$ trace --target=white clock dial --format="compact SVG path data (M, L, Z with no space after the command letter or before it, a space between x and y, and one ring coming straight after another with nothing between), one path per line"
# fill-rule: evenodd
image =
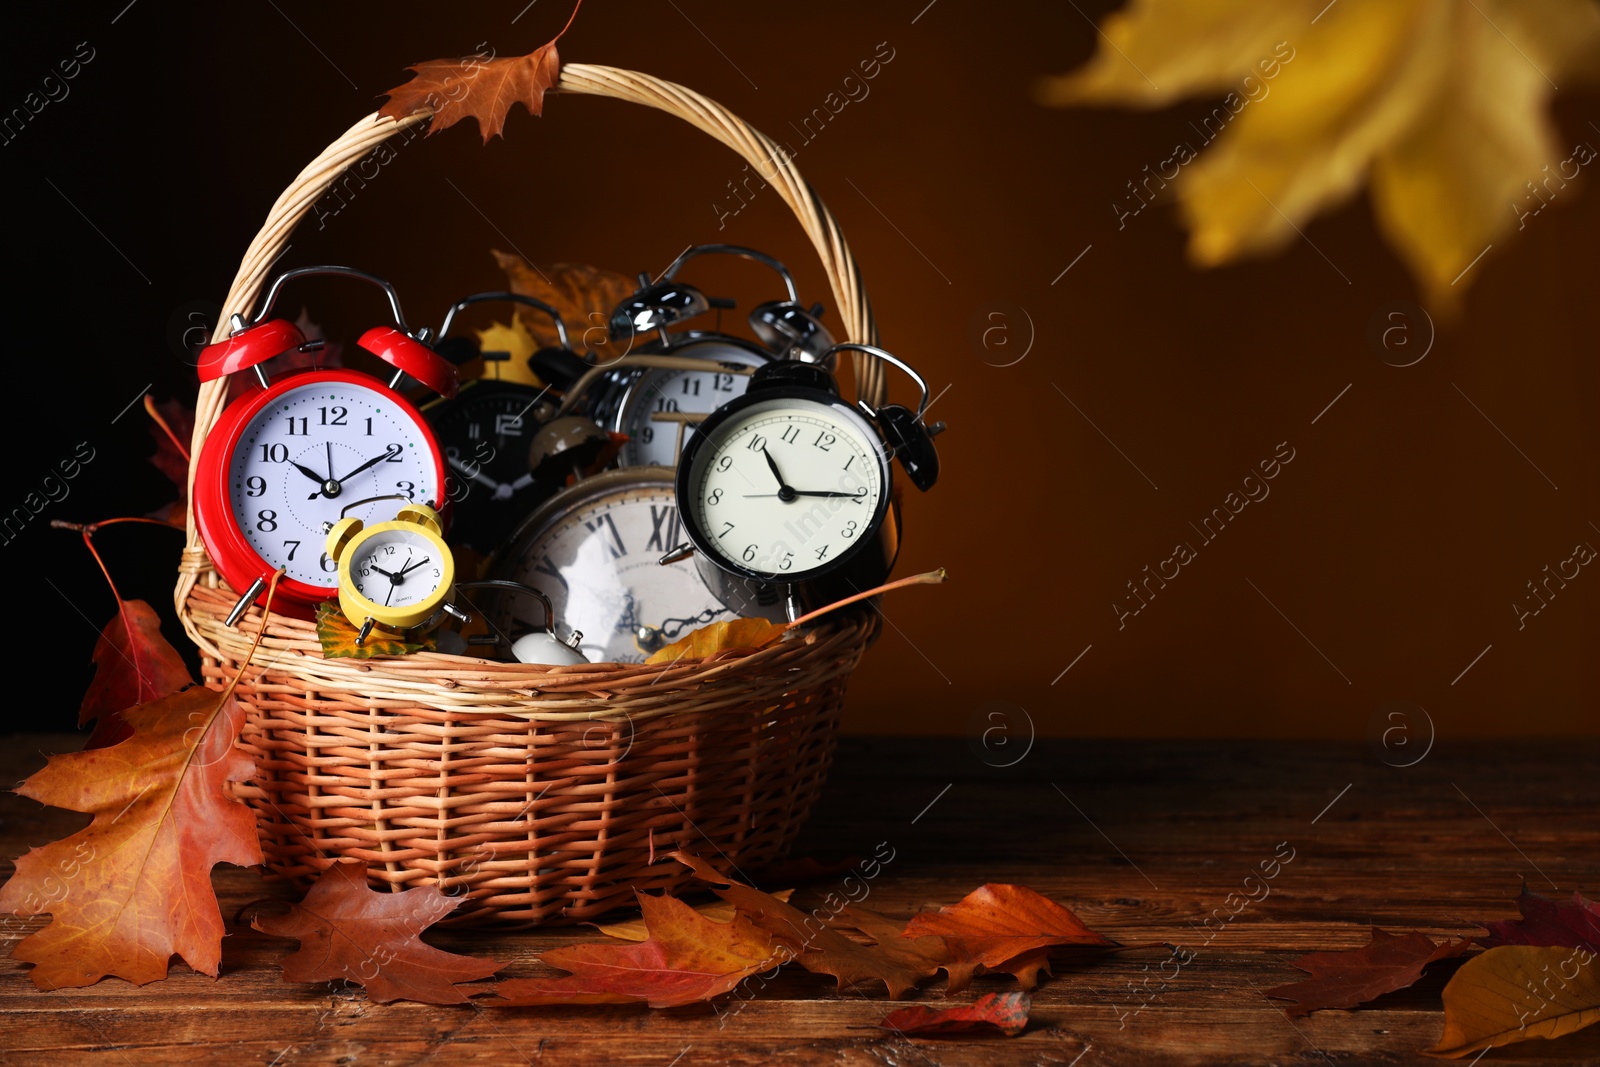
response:
M682 447L696 428L681 416L704 416L746 391L750 376L723 371L706 371L653 368L644 372L631 386L618 417L618 429L630 437L620 456L625 466L657 465L675 467ZM765 360L735 345L709 341L682 346L669 354L756 367Z
M730 612L707 589L690 560L662 567L657 560L683 541L674 490L666 481L605 491L560 512L551 522L519 539L509 554L509 579L535 587L550 597L559 622L555 635L564 642L574 629L583 633L580 649L591 662L639 662L657 649ZM510 618L511 630L535 630L543 628L535 610L528 618Z
M398 494L417 501L437 501L434 458L421 427L392 397L374 388L341 381L323 381L288 390L245 425L227 471L229 504L246 541L271 566L285 568L289 577L314 586L336 586L338 565L323 553L324 523L338 521L346 504L371 497ZM393 516L395 501L383 501L347 511L368 522Z
M392 530L375 535L360 543L350 562L351 579L358 592L368 600L382 607L398 608L417 604L437 591L442 580L442 558L437 544L418 532L405 530Z
M714 437L702 443L691 482L697 524L716 551L737 567L785 582L831 565L871 532L884 488L880 448L868 424L847 408L775 398L748 406L714 429Z

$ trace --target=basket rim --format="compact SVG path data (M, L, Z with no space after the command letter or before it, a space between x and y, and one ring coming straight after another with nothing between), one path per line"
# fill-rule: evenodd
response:
M685 86L636 71L590 64L565 64L551 92L611 97L664 111L691 124L754 164L796 215L821 260L844 326L845 341L876 344L876 326L857 263L835 219L780 145L719 104ZM422 108L399 120L374 112L362 118L325 148L279 196L245 254L222 307L213 341L224 340L231 316L249 312L294 231L322 195L346 171L400 131L431 120L433 111ZM191 505L173 600L185 632L204 656L223 660L223 651L190 610L193 592L224 589L201 542ZM206 440L226 406L227 378L202 383L197 400L186 487L191 502L196 469ZM853 358L857 393L872 404L881 403L884 392L883 364L859 351ZM292 621L275 612L257 625L282 626ZM485 662L433 653L440 664ZM260 611L252 606L250 614L260 619ZM718 665L718 656L703 662Z

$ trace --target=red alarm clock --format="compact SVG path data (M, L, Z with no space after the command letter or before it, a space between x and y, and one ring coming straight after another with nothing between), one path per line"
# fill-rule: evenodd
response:
M420 412L396 390L406 376L447 397L457 393L456 368L428 346L428 331L407 329L394 290L387 282L347 267L318 266L290 270L273 281L252 324L235 317L231 336L201 351L198 370L202 382L251 369L257 383L223 412L204 443L194 474L193 501L196 523L216 569L234 590L243 592L278 569L285 569L274 604L287 613L309 618L312 605L337 596L338 564L324 553L325 524L352 513L369 524L390 517L393 494L426 503L441 503L446 470L438 443ZM388 385L360 371L337 368L298 370L270 381L262 363L286 351L309 347L300 329L286 320L268 318L281 288L288 280L314 274L354 277L378 285L387 294L395 325L370 328L357 344L397 369ZM384 500L345 513L348 502L375 497Z

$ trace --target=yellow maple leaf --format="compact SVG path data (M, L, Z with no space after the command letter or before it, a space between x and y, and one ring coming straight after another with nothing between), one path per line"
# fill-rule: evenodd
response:
M484 378L507 380L535 386L542 384L528 366L528 358L539 348L536 340L519 312L514 312L509 326L494 320L487 329L474 331L478 337L480 351L486 353L495 352L508 354L506 359L484 361Z
M1125 11L1109 15L1101 27L1103 46L1081 71L1044 81L1040 98L1055 105L1108 104L1153 108L1193 95L1227 94L1159 167L1155 183L1141 176L1149 195L1175 181L1195 263L1208 266L1279 250L1299 237L1308 220L1369 186L1379 227L1408 265L1432 305L1449 311L1470 281L1467 270L1556 195L1596 153L1590 146L1560 147L1544 108L1563 76L1593 62L1600 51L1600 4L1584 0L1134 0Z

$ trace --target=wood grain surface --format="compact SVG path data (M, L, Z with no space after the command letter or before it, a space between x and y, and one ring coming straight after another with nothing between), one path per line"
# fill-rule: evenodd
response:
M663 1012L629 1008L515 1009L370 1004L359 988L283 985L277 964L293 946L232 921L217 981L175 965L169 980L140 988L112 978L87 989L39 993L21 964L0 960L0 1061L10 1064L399 1064L899 1065L903 1067L1159 1065L1420 1064L1443 1028L1438 998L1449 966L1361 1011L1326 1011L1291 1021L1261 990L1302 977L1287 961L1305 951L1359 946L1370 924L1437 935L1482 933L1479 920L1510 917L1521 880L1546 894L1593 887L1600 868L1600 815L1595 809L1600 743L1593 740L1440 744L1412 768L1391 767L1397 756L1357 745L1289 743L1039 741L1018 760L1020 736L1009 749L959 739L848 739L795 855L871 854L886 841L895 857L869 885L868 906L898 917L954 901L985 881L1022 882L1068 904L1093 928L1135 948L1081 963L1061 963L1035 994L1033 1020L1023 1037L913 1039L874 1028L893 1006L875 986L839 991L824 977L788 970L753 997ZM562 942L600 936L585 927L528 931L458 930L428 935L437 946L508 960L504 975L543 974L537 953ZM21 851L68 833L85 819L8 794L0 802L0 875ZM1600 1064L1600 1026L1556 1041L1533 1041L1486 1054L1483 1064ZM75 740L65 735L13 736L0 747L0 781L16 782ZM242 869L219 869L215 880L228 917L249 901L290 892ZM1242 905L1245 877L1289 850L1264 898ZM954 1001L1014 985L991 975ZM943 982L925 986L911 999L940 1005ZM1195 953L1181 968L1170 963L1169 941ZM824 881L803 887L796 901L839 887ZM5 935L11 940L43 924L42 916Z

